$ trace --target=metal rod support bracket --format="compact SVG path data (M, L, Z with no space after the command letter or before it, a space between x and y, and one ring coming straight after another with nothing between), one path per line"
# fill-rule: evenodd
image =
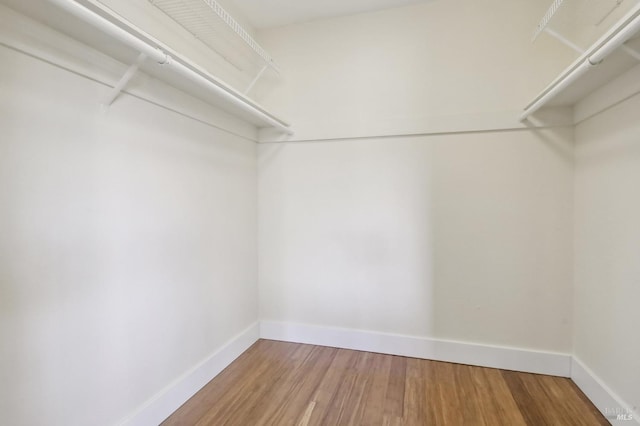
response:
M630 47L623 43L621 47L624 52L631 56L635 59L639 61L640 61L640 52Z
M115 100L134 76L137 72L139 68L147 57L145 53L140 53L135 61L127 70L118 82L113 88L104 103L105 106L110 106Z
M555 31L548 27L544 28L544 32L545 32L559 41L563 44L567 46L580 54L584 54L586 50L582 48L565 37L561 34Z
M244 93L246 95L249 93L261 77L268 67L268 65L264 65L260 71L257 74L247 88Z

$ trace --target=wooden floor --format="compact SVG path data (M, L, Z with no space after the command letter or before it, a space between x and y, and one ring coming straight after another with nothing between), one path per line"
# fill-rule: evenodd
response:
M239 426L270 425L496 425L562 426L567 425L606 425L610 424L569 379L363 352L264 340L260 340L165 421L163 425L235 425Z

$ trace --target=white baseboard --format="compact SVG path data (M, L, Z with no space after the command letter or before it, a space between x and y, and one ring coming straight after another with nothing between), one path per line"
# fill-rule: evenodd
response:
M566 354L546 352L434 339L349 329L327 327L269 321L260 321L260 338L318 345L427 359L526 372L566 377L571 377L571 355Z
M158 393L132 414L117 424L121 426L146 426L159 424L225 368L260 338L404 356L510 370L566 377L570 377L576 384L614 426L627 426L631 424L640 424L640 415L635 412L578 359L567 354L538 351L393 334L350 329L270 321L255 322L198 365ZM631 414L633 421L616 419L617 414Z
M581 390L603 414L609 421L613 425L618 426L640 424L640 414L634 410L620 398L597 376L583 363L579 359L574 356L572 360L571 371L571 378ZM618 415L623 415L619 419Z
M132 414L118 423L119 426L157 426L189 399L198 391L259 339L259 324L256 322L225 344L221 348L169 385L163 390L154 396Z

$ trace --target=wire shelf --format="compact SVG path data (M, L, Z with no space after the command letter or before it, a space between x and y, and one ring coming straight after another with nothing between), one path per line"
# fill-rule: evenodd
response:
M247 31L215 0L148 0L155 6L179 24L194 36L220 55L227 61L239 70L251 74L258 73L263 66L271 67L274 71L279 72L273 59L265 49L261 47Z
M550 6L546 13L537 26L533 33L532 40L535 40L540 34L547 26L562 4L565 0L554 0Z
M604 33L625 13L637 4L639 0L553 0L548 9L534 30L532 36L532 40L536 40L546 29L561 34L568 39L581 46L583 50L598 39Z

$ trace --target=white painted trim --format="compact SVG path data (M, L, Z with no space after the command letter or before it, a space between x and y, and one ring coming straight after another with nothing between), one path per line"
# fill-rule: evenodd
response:
M571 375L571 356L567 354L547 352L462 342L350 329L269 321L260 321L260 338L318 345L412 357L510 370L566 377Z
M260 129L258 136L259 142L264 143L303 142L405 136L414 136L487 132L525 130L573 126L573 110L569 107L550 107L536 112L526 123L520 120L521 110L491 111L442 116L432 115L401 116L395 117L371 117L364 127L360 121L348 117L342 121L325 121L317 117L309 121L304 121L299 118L293 118L293 125L294 135L284 135L269 128Z
M635 424L640 424L640 413L636 410L635 412L631 410L631 406L627 404L618 396L597 376L581 361L577 357L573 356L571 367L571 378L580 389L607 418L611 424L617 426L629 426ZM606 412L617 409L631 413L634 421L617 420L614 418L608 418L612 414Z
M119 422L118 426L143 426L159 424L230 364L260 338L404 356L517 371L566 377L570 377L601 412L605 413L605 409L630 409L630 405L617 396L609 387L578 359L566 354L471 343L351 329L270 321L255 323L225 344L220 349L151 398L131 415ZM627 426L631 424L640 424L640 413L632 412L635 422L608 419L615 426Z
M154 396L133 413L118 423L119 426L155 426L159 424L176 410L259 339L259 325L257 321L225 344L219 349Z

